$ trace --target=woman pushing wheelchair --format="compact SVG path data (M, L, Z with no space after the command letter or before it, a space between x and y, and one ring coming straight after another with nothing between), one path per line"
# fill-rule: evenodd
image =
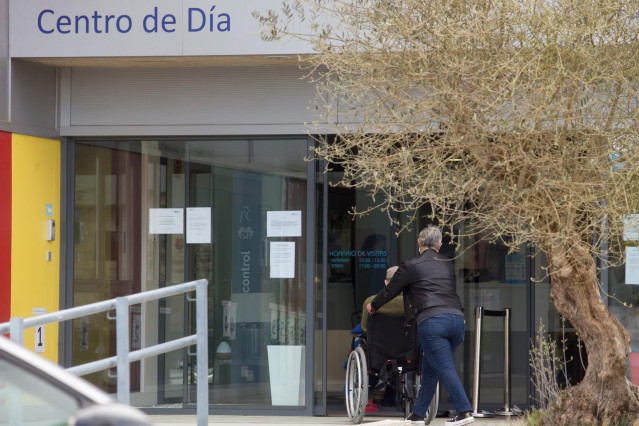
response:
M439 379L447 389L457 412L455 417L447 421L446 425L456 426L473 422L472 408L455 368L453 354L463 341L465 332L465 324L462 305L456 290L456 280L453 262L438 253L442 243L442 235L440 229L434 226L429 226L420 231L418 238L419 256L402 263L389 282L365 307L369 314L373 314L383 306L403 292L404 312L407 324L413 317L417 324L419 342L423 351L421 386L417 396L417 400L411 412L406 418L414 424L423 424L427 409L436 391Z

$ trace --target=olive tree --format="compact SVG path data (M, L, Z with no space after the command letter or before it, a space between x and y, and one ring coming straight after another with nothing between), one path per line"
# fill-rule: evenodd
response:
M639 210L639 1L622 0L292 0L280 10L255 15L263 23L263 38L301 37L312 43L317 53L302 58L317 89L317 122L310 127L310 133L336 135L330 139L320 137L316 157L344 167L343 185L370 189L375 208L412 215L426 204L443 225L473 224L469 230L516 248L527 242L547 256L552 298L559 313L569 319L586 345L589 361L584 379L556 400L550 415L557 424L598 424L639 418L639 390L625 376L630 334L606 308L598 278L600 268L624 260L625 247L624 230L639 226L633 217Z

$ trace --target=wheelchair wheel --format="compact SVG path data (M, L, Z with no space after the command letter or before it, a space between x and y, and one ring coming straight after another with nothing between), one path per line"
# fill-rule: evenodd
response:
M439 382L436 388L435 393L431 401L427 411L424 417L424 420L426 425L430 424L437 414L439 399Z
M403 391L401 404L404 417L405 418L411 413L415 403L420 386L421 382L421 375L414 371L411 372L407 373L406 372L404 388Z
M368 377L366 355L362 347L359 346L349 354L346 373L346 390L345 401L348 415L353 423L358 424L362 422L368 400Z

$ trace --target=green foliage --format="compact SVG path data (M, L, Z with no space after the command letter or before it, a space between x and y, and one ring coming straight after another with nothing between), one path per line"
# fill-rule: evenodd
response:
M552 424L552 420L550 415L547 409L538 409L533 407L531 410L526 412L524 419L526 425L533 426L547 426Z
M530 352L529 363L532 373L532 380L536 393L533 398L539 405L542 412L550 408L555 401L561 396L563 388L572 386L569 381L560 383L557 377L566 377L566 373L568 364L573 361L572 357L567 359L567 339L565 335L565 320L562 316L562 338L560 341L561 347L558 349L557 342L550 337L546 332L545 326L540 317L539 326Z

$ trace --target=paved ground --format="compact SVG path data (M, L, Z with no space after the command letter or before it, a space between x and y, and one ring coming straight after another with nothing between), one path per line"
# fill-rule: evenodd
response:
M266 424L289 425L312 425L316 426L353 425L349 418L337 416L333 417L313 417L291 416L265 416L209 415L209 425L229 425L236 426L243 425L250 426ZM187 424L194 425L197 423L195 415L151 415L153 426L183 425ZM524 422L521 418L499 417L487 418L476 419L472 424L478 426L523 426ZM367 426L405 426L411 424L397 417L387 418L376 416L369 416L364 418L363 424ZM430 424L437 426L445 425L446 418L437 418Z

